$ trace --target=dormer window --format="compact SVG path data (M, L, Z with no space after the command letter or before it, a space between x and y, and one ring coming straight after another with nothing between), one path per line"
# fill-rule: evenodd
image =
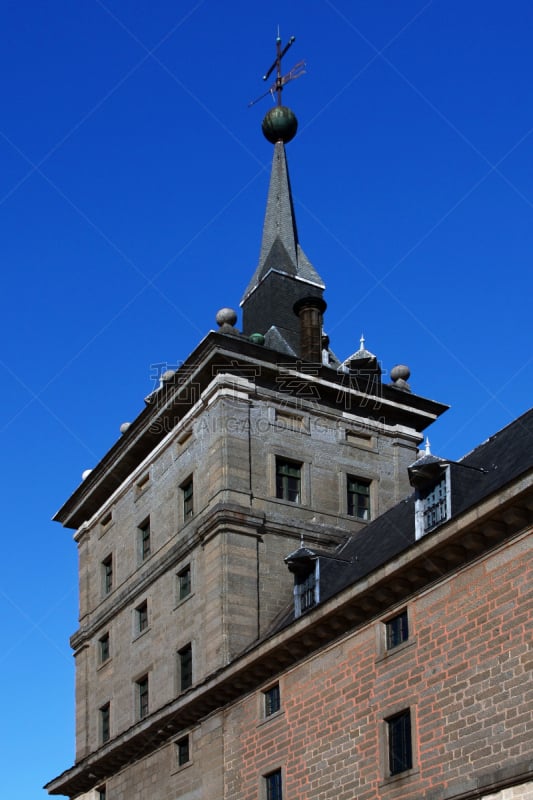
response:
M302 546L298 550L286 557L285 561L294 576L294 605L295 619L319 603L320 597L320 581L319 560L317 554L308 548Z
M418 540L451 517L451 496L450 463L430 454L428 442L425 454L408 468L410 483L416 488L415 501L415 535Z

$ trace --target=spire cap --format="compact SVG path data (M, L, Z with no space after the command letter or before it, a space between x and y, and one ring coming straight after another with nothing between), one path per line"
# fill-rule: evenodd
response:
M298 121L293 111L289 108L285 106L280 105L274 107L268 111L263 120L262 125L262 131L264 136L270 143L275 144L280 141L286 144L295 137L298 126Z

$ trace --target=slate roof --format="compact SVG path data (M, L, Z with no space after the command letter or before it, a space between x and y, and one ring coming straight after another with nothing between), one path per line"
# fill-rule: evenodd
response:
M449 462L452 470L452 519L501 489L521 475L533 469L533 408L495 434L457 462ZM321 558L320 598L322 603L365 577L415 544L415 495L413 494L379 517L352 537L337 553L340 558ZM293 618L293 607L283 618L278 620L277 629L285 627ZM438 525L426 537L438 530Z
M305 254L299 243L293 204L292 192L288 172L284 144L280 141L275 144L259 261L258 265L244 294L241 305L270 271L274 270L302 280L324 289L325 285Z

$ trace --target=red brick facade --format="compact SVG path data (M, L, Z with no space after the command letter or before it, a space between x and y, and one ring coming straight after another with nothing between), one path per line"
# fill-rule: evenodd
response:
M520 775L523 766L533 755L533 736L531 667L532 595L530 539L522 537L421 593L407 604L410 629L408 641L387 652L384 648L384 622L376 620L280 676L281 711L264 720L260 695L254 692L228 712L226 723L225 768L225 798L232 800L262 797L263 776L280 767L283 773L284 797L293 800L365 800L380 797L404 799L454 797L473 792L478 785L491 787L497 779L498 770L505 764L506 773ZM386 718L408 707L412 711L413 768L393 777L388 777Z

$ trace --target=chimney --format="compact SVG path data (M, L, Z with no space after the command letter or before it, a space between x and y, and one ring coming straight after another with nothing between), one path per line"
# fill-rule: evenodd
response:
M323 314L327 306L326 302L320 297L314 296L310 296L301 299L296 302L293 307L294 313L300 318L300 355L303 360L316 363L322 363L322 324Z

